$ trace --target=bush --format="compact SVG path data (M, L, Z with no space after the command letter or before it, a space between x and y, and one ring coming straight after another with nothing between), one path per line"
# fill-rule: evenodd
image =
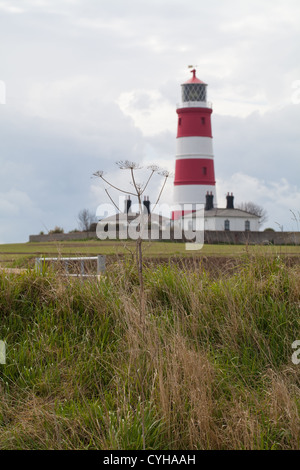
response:
M49 231L49 234L51 234L64 233L64 229L58 226L55 226L55 228Z

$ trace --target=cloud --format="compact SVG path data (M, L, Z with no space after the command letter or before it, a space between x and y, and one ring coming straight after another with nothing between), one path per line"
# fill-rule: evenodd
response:
M3 148L0 157L1 168L0 181L2 190L9 193L11 187L18 188L20 194L26 194L22 214L22 224L18 234L21 241L25 241L34 230L44 230L46 225L49 229L56 225L62 226L67 230L73 229L76 224L77 213L84 207L96 208L98 201L92 199L90 194L91 174L99 168L110 169L115 161L122 159L129 154L135 159L143 155L143 143L140 133L133 125L130 119L125 117L116 105L98 102L99 109L89 113L89 107L73 120L64 115L62 105L60 118L35 116L31 117L18 115L8 107L0 118L0 140ZM4 198L6 204L0 207L2 218L2 224L13 226L17 209L11 205L11 199ZM34 223L27 218L30 211L30 201L34 201L41 218ZM95 115L99 117L95 122Z
M11 14L18 14L23 12L24 11L22 8L15 6L10 5L8 2L2 1L0 3L0 11L2 10L3 12Z
M175 125L174 106L172 107L168 101L156 90L142 90L138 89L126 93L122 93L117 101L118 104L123 113L131 117L136 125L142 132L144 136L149 136L160 133L162 128L170 130L174 129Z
M22 212L24 209L26 210L34 208L34 204L30 198L26 193L15 188L11 188L6 192L0 192L0 211L3 217L8 216L18 217L22 216Z
M214 149L216 160L216 167L220 176L227 178L238 170L250 175L267 180L277 180L284 178L294 184L299 184L298 177L298 158L300 143L300 137L297 129L300 116L300 105L290 105L283 108L274 110L264 114L254 113L244 119L235 117L213 116Z
M27 222L33 223L36 218L40 218L44 215L36 202L32 200L28 193L13 186L6 191L0 191L0 212L1 216L0 233L0 243L9 242L11 243L20 241L22 237L25 242L24 235L24 214L26 214Z

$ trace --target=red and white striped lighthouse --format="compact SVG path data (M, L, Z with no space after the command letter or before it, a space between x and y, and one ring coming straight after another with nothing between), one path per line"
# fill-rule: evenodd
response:
M184 213L183 208L183 204L195 204L206 203L206 195L210 194L216 202L214 162L212 139L211 120L212 109L207 100L207 85L196 77L196 70L192 69L193 77L189 80L181 85L182 91L182 103L177 107L178 121L178 127L176 143L176 158L174 188L174 204L182 206L182 211L177 211L173 212L173 219L176 219Z

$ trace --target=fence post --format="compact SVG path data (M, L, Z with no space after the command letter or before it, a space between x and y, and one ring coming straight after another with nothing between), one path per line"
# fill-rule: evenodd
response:
M98 255L97 258L97 274L104 273L105 271L106 256L104 255Z
M41 258L36 258L35 261L35 268L36 272L41 273Z
M80 263L81 271L81 275L83 276L85 271L84 268L84 262L82 259Z
M6 364L6 345L4 341L0 341L0 364Z
M68 260L65 259L64 261L66 273L68 274L69 272L69 265Z

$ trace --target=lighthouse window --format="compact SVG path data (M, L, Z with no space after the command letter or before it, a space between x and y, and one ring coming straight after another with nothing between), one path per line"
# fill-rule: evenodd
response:
M230 222L229 220L225 220L224 225L224 230L229 231L230 229Z
M181 122L181 116L178 120L178 124L181 125L182 120Z
M202 125L205 125L205 117L202 117L201 119Z
M206 101L206 85L204 84L197 84L193 83L195 84L183 84L182 87L182 100L183 102L192 101Z
M203 175L207 175L207 167L203 167L202 169Z

